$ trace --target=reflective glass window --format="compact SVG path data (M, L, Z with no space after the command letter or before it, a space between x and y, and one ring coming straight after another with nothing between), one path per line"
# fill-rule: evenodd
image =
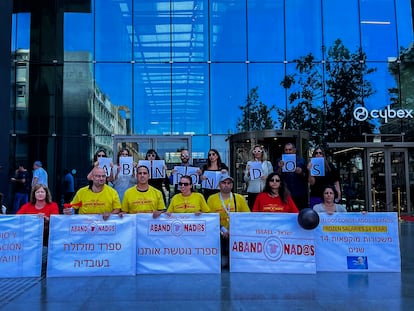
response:
M18 14L13 14L12 19L12 26L11 47L12 51L19 49L30 49L30 23L31 17L30 13L20 13Z
M210 92L211 96L211 133L234 133L235 131L238 120L243 115L239 107L245 105L248 93L246 76L247 72L247 68L246 64L211 64L211 88Z
M285 59L284 52L284 0L248 0L247 3L248 39L248 59L251 61L282 61Z
M412 1L408 0L400 0L396 2L396 22L398 34L398 38L397 36L399 46L408 47L413 41L413 19L411 5Z
M210 41L211 61L245 61L247 57L246 52L246 1L232 0L213 0L208 2L210 3Z
M276 107L284 109L286 101L285 96L285 91L280 84L284 77L285 65L282 63L273 63L269 64L249 64L249 84L250 88L258 87L257 93L259 96L258 100L270 108L271 107ZM272 109L271 114L274 121L278 121L278 115L275 109ZM276 124L277 128L281 124Z
M398 53L398 48L396 38L397 33L396 28L395 13L394 0L366 0L360 2L360 15L362 47L369 61L387 61L388 57L396 57Z
M132 57L132 48L134 37L132 23L132 14L131 10L132 6L132 0L125 0L121 1L115 0L100 0L94 2L95 22L95 59L98 61L130 61Z
M95 104L93 108L95 115L95 119L96 125L95 130L99 132L94 134L100 135L104 133L115 134L125 134L129 131L133 131L135 124L133 118L131 121L132 99L132 66L128 63L123 64L115 63L96 63L95 68L95 79L94 94Z
M171 134L171 114L172 108L171 101L172 97L171 80L171 64L138 63L134 65L134 103L132 112L132 116L134 125L134 133L139 134Z
M193 62L208 61L208 7L207 2L201 1L174 1L170 4L172 5L171 32L171 37L172 59L176 62Z
M172 84L171 103L173 103L172 110L172 132L186 135L201 134L209 134L209 123L208 78L208 68L207 64L189 64L174 64L172 67Z
M360 29L358 7L358 0L350 0L346 1L340 0L322 0L323 16L323 28L324 44L327 49L334 44L337 39L341 40L345 46L352 50L360 46ZM346 25L346 31L344 31L344 25Z
M64 19L64 52L86 52L85 51L89 52L93 60L94 52L94 34L93 13L66 13ZM65 61L84 61L84 59L74 59L73 56L76 54L72 54L72 59L67 59L65 54ZM80 56L83 54L81 53L78 54Z
M285 1L286 8L285 12L286 16L286 59L289 61L293 60L306 53L312 53L318 60L322 59L322 44L321 21L321 6L320 1L298 0Z
M169 1L138 0L134 0L133 27L132 32L134 47L134 59L138 62L167 62L171 60L171 9Z

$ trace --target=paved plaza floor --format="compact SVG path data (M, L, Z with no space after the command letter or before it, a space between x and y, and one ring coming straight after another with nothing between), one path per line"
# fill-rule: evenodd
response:
M255 310L259 311L290 310L362 310L366 311L397 310L414 310L414 222L401 222L400 227L400 236L402 267L402 273L342 273L290 274L231 273L224 271L220 274L194 274L142 275L123 277L82 277L46 278L44 273L38 278L0 279L0 310L20 311L55 310L155 310L159 311L190 310Z

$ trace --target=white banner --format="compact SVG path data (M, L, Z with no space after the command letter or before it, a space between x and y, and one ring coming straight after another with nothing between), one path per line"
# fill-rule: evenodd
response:
M297 221L298 214L284 213L230 213L230 272L237 272L281 273L316 273L314 235L314 230L306 230L300 227Z
M44 220L36 215L5 215L0 217L0 277L14 278L19 277L39 277L41 273L42 257Z
M320 213L320 223L315 233L316 255L317 271L372 272L401 272L401 266L397 213L389 212L382 213L337 213L330 215L324 213Z
M128 275L135 275L136 259L135 253L136 241L135 234L136 220L135 215L125 215L121 218L116 215L111 215L108 221L104 221L101 215L52 215L50 222L50 231L48 255L47 273L47 277L73 276L105 276Z
M151 214L136 214L137 218L137 274L154 273L221 273L220 252L219 217L218 213L203 214L198 217L191 213L187 214L171 214L171 217L163 213L158 219L153 219Z

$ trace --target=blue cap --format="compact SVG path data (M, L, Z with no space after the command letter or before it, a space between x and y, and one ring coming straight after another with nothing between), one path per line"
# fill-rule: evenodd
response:
M224 182L226 180L232 180L230 181L234 182L234 180L230 175L226 174L222 174L220 177L219 182Z

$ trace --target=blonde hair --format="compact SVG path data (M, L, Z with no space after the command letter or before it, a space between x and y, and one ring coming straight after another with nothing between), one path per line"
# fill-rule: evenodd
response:
M268 157L267 154L266 150L265 150L263 145L254 145L250 150L250 154L253 160L254 158L254 152L253 154L254 149L259 148L262 150L262 160L263 162L267 160Z

